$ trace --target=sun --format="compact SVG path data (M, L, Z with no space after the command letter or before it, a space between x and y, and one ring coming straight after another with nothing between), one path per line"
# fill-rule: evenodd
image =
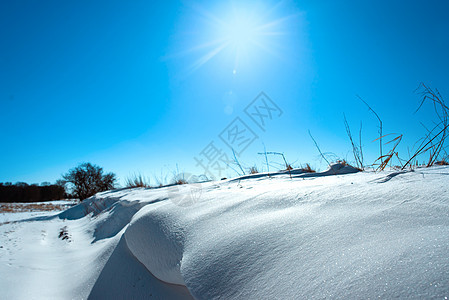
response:
M252 22L246 19L242 18L233 18L230 23L224 24L223 29L223 34L224 38L229 44L232 47L239 49L249 46L257 37L257 26Z
M186 51L187 53L196 52L201 52L200 56L194 62L191 66L191 72L201 67L212 59L220 54L225 54L228 61L228 65L233 75L237 74L239 70L241 62L253 61L261 57L262 52L277 56L276 50L273 46L280 36L285 35L286 27L286 21L293 16L280 16L274 13L277 7L269 7L264 10L256 10L250 7L239 8L233 7L229 12L220 17L200 8L201 19L206 20L203 27L205 32L201 35L205 37L202 41Z

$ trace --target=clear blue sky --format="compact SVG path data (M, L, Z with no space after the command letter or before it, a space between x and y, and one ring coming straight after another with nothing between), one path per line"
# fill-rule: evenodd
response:
M404 145L411 146L425 132L418 121L430 124L433 117L431 108L413 115L420 99L413 91L421 81L439 90L444 96L449 97L449 4L445 1L244 1L198 1L17 1L0 2L0 181L23 181L31 183L57 180L60 175L81 162L92 162L116 173L122 182L129 174L140 173L149 176L169 175L176 170L200 174L204 171L195 161L210 142L223 153L233 154L221 137L237 116L258 136L240 155L241 162L248 166L256 164L263 169L263 159L259 154L265 145L267 150L284 152L288 159L298 164L308 162L318 168L324 168L308 134L309 129L325 152L332 152L338 157L352 159L343 123L344 112L355 134L362 120L367 161L373 161L377 154L377 144L372 142L377 136L376 120L355 95L363 97L383 119L385 133L404 133ZM262 90L282 111L281 115L274 111L263 130L245 113L245 109ZM235 174L228 169L223 176Z

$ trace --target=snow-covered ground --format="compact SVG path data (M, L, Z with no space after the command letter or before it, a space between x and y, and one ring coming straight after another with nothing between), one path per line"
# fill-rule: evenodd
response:
M392 298L443 299L449 298L449 167L419 168L412 172L351 173L351 169L337 165L330 171L313 174L293 173L293 180L286 174L278 174L271 177L256 175L243 178L154 189L126 189L98 194L82 203L54 216L41 216L0 225L0 298L7 299L212 299Z
M5 223L41 216L47 216L54 215L58 214L61 210L66 210L79 202L76 200L59 200L57 201L38 202L18 203L0 203L0 224Z

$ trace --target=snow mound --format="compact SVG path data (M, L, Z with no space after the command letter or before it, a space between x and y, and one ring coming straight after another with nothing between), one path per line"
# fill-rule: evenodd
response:
M169 202L142 209L124 234L131 253L154 275L164 282L185 285L196 299L269 299L274 298L293 299L300 295L305 298L345 298L442 297L449 292L449 215L448 190L441 174L434 174L432 169L395 174L385 182L383 174L365 173L342 176L326 176L334 174L351 174L359 171L347 165L336 164L311 181L292 181L286 178L268 180L248 179L234 186L231 182L204 187L204 197L195 205L188 207L178 207Z
M187 289L182 286L168 284L159 280L150 273L134 256L128 248L123 236L104 267L89 295L89 299L153 299L170 300L193 299Z
M320 172L315 172L311 173L304 169L300 168L290 170L286 170L275 172L265 172L253 174L245 175L228 180L231 181L240 181L249 179L253 179L270 177L283 176L288 175L296 178L307 177L318 177L334 175L341 175L350 174L354 173L361 172L361 170L350 165L346 163L338 162L336 163L330 164L327 170Z
M346 163L345 163L337 162L339 163L335 163L331 164L327 170L321 173L321 174L334 175L338 174L340 175L344 174L348 174L360 172L360 169L354 167Z
M162 281L173 284L185 285L180 269L183 252L183 234L182 229L178 228L171 221L170 215L163 212L155 211L154 208L147 208L137 215L126 231L125 234L126 242L131 252L152 274Z
M102 193L52 219L17 222L0 226L6 238L0 241L0 278L0 288L7 298L58 298L89 299L106 298L141 299L274 299L321 298L430 298L443 299L449 295L449 211L448 166L420 169L410 172L361 172L345 164L336 164L320 174L296 172L292 180L287 172L273 176L250 176L236 180L202 183L194 188L201 188L200 196L188 205L179 205L178 198L190 192L188 188L130 189ZM14 290L12 283L35 278L25 289ZM57 280L54 290L41 290L42 282ZM58 239L60 228L65 228L71 241ZM18 245L26 249L10 251Z

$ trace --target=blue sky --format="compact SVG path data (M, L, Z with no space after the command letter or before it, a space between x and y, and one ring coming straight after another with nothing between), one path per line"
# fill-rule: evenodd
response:
M264 150L284 152L288 160L299 164L308 162L316 168L325 168L308 134L309 129L324 152L332 152L336 157L352 159L343 121L344 112L355 135L363 121L363 142L367 163L378 157L377 144L372 142L377 136L376 120L356 96L362 96L383 119L385 133L404 133L403 152L425 133L420 121L430 125L434 117L429 107L414 115L420 97L413 91L421 81L439 90L442 95L449 95L449 34L448 3L444 1L247 1L243 3L222 1L131 1L3 1L0 5L0 122L1 128L0 181L25 181L30 183L55 180L78 163L90 161L116 173L121 181L137 172L152 177L170 177L176 170L200 174L205 171L196 162L211 141L216 149L229 156L233 153L220 135L237 117L258 136L238 157L247 168L255 164L263 170L263 158L258 153ZM283 113L274 112L263 131L245 112L245 108L263 91ZM219 176L236 175L230 168Z

